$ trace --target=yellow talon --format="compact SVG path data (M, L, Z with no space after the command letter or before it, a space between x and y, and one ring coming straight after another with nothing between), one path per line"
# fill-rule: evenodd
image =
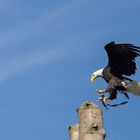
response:
M104 97L103 100L104 103L108 103L108 97Z
M100 102L104 102L102 103L108 104L108 97L102 97L98 98L99 103Z
M104 90L95 90L95 92L100 93L104 93L106 91Z

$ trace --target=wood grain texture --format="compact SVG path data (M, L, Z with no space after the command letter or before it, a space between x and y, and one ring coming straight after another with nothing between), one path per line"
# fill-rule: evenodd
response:
M81 104L77 110L79 119L79 140L104 140L105 138L105 131L103 127L103 114L100 108L95 104L89 101L84 102L82 105Z
M71 125L69 128L69 130L70 140L79 140L79 124L73 124L75 125Z

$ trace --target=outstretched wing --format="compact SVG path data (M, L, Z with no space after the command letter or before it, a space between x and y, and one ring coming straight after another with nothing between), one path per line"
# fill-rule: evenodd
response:
M135 58L138 56L140 56L140 47L133 46L132 44L115 44L115 42L111 42L105 46L105 49L108 55L108 60L109 58L108 65L110 68L110 72L115 75L119 76L121 75L125 75L129 76L133 74L135 74L136 68Z

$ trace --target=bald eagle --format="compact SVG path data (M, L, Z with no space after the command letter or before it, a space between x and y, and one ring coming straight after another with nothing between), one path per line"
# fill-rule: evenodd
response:
M111 42L104 46L108 56L108 63L106 67L101 69L97 71L92 74L91 79L92 83L97 77L102 77L108 84L107 88L104 90L95 90L102 95L107 92L110 93L109 96L104 98L103 100L106 102L108 101L106 100L112 100L116 98L117 97L117 93L120 92L124 94L127 98L129 98L127 94L127 93L131 93L135 95L139 95L140 97L140 83L132 80L128 76L134 75L136 71L136 67L135 58L138 56L140 56L140 47L135 46L131 44L115 44L115 42Z

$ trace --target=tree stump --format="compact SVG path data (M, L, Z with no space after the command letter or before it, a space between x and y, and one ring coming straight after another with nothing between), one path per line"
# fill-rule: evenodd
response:
M75 125L71 125L69 128L69 132L70 138L72 140L79 140L79 124L73 124Z
M95 104L89 101L84 102L82 105L81 104L77 110L78 114L79 121L78 125L71 127L71 140L103 140L105 139L105 135L106 135L105 131L103 127L103 114L100 108Z

